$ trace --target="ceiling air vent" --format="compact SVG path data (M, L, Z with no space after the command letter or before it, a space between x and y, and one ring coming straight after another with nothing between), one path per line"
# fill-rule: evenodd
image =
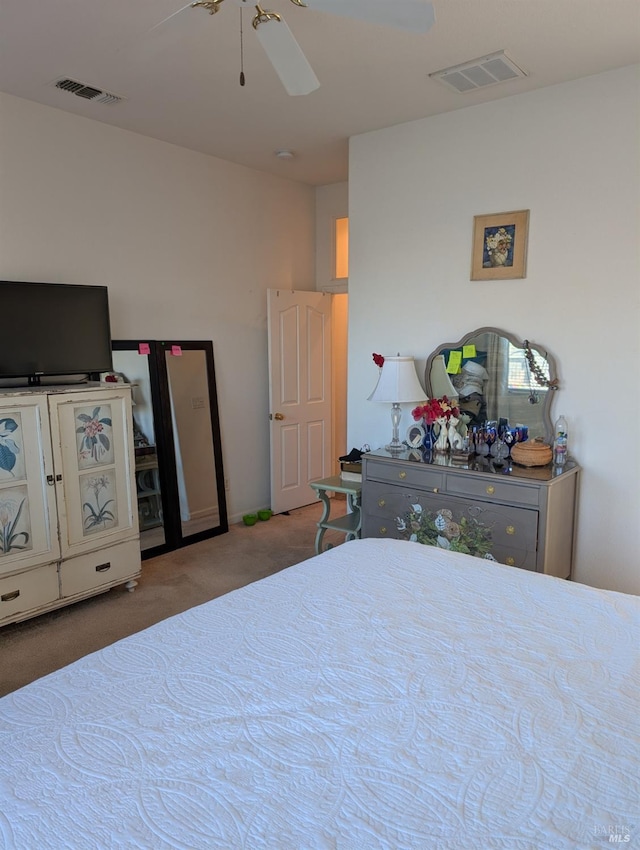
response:
M512 61L503 50L468 62L429 74L429 76L441 82L460 93L464 93L481 88L521 77L526 77L527 73Z
M125 99L123 97L74 80L69 78L62 78L55 81L53 84L57 89L69 92L81 98L104 104L115 104Z

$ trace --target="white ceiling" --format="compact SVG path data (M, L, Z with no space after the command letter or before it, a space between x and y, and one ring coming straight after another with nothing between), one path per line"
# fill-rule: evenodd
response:
M263 7L282 13L317 74L322 86L306 97L287 96L252 29L248 10L244 14L244 66L247 85L240 87L240 8L230 0L214 16L190 7L150 32L151 28L185 4L179 0L0 0L0 90L5 92L287 178L317 185L347 180L349 136L640 62L640 0L434 0L436 22L428 34L418 35L301 8L282 0L263 0ZM461 95L428 78L432 72L504 49L530 76ZM54 88L51 84L63 75L125 97L116 105L95 104ZM297 154L292 161L279 161L273 152L285 148Z

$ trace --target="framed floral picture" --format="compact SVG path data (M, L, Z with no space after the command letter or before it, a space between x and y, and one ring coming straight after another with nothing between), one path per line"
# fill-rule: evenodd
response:
M509 212L474 216L473 243L471 273L470 280L514 279L526 278L526 261L529 219L529 209Z

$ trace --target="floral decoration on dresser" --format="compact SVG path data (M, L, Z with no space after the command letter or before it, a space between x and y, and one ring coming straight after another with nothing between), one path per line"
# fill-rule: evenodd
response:
M429 399L425 404L417 406L412 412L413 419L417 421L424 420L426 424L431 425L435 423L447 425L451 418L459 419L460 413L459 408L449 400L447 396L443 396L440 398Z
M462 516L456 521L451 510L444 508L435 512L424 510L421 504L412 504L410 510L402 517L396 517L396 525L401 538L420 543L484 558L490 560L496 560L491 553L492 539L491 528L472 516Z
M372 357L375 364L380 368L382 368L385 360L384 356L381 355L376 353L373 353Z

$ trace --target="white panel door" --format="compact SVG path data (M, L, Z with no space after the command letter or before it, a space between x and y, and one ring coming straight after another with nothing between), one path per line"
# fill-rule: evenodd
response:
M137 513L133 508L135 504L135 483L133 479L130 459L133 455L132 421L130 390L126 388L65 393L49 396L53 447L57 477L56 485L62 556L66 557L99 549L138 534Z
M330 475L332 468L331 443L331 294L324 292L314 292L283 290L268 290L269 383L271 455L271 509L277 514L314 502L315 496L308 483Z
M8 397L0 402L0 574L6 575L19 570L59 559L60 552L57 532L54 476L47 399L45 395L26 394Z

